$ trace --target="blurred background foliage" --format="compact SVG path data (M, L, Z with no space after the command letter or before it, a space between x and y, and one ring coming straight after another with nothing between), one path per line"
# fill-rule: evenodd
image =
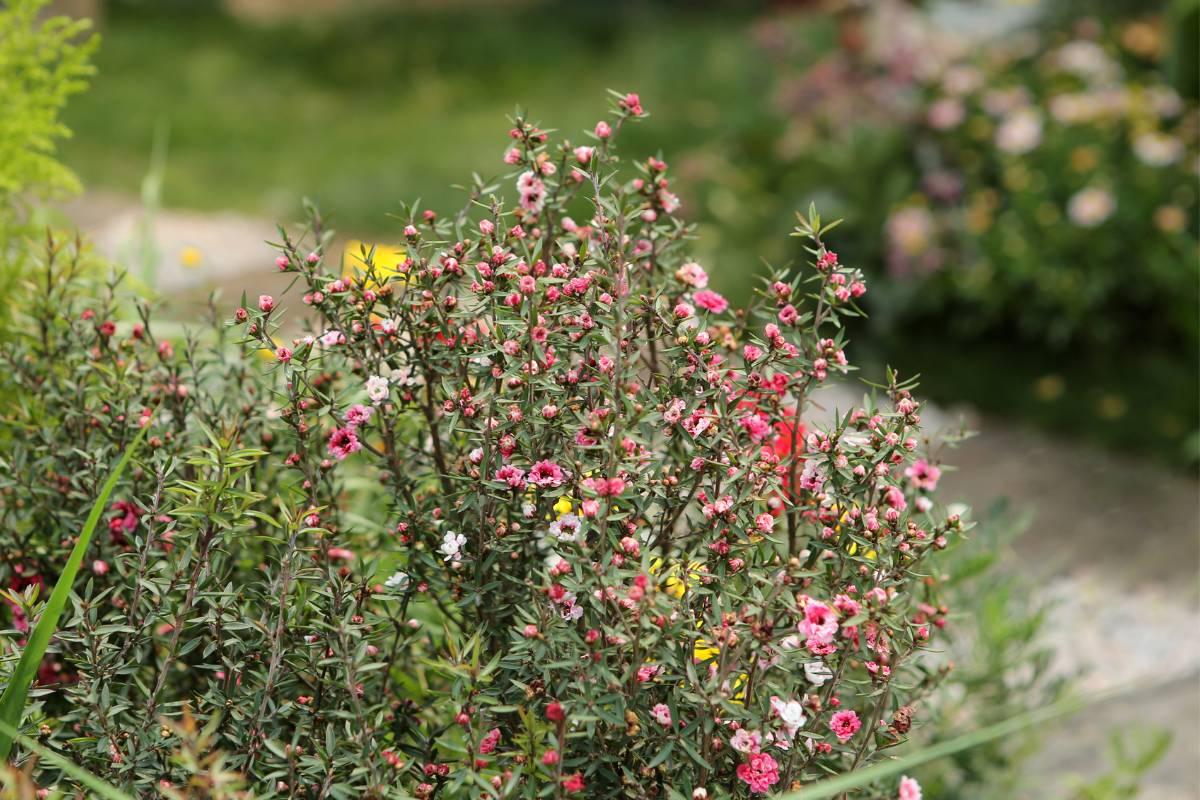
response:
M654 120L630 132L632 153L659 147L679 177L685 212L700 225L699 254L719 290L741 301L763 260L779 265L800 255L787 234L796 210L815 200L828 215L847 218L838 238L843 257L876 277L867 300L872 320L854 345L864 361L923 371L923 391L945 405L961 401L1060 433L1194 467L1197 457L1197 300L1196 7L1194 0L1081 2L628 2L280 3L275 0L98 3L102 39L93 90L73 101L65 117L77 135L63 146L63 157L89 187L135 192L142 185L157 128L170 130L170 156L162 172L162 203L169 207L236 210L284 220L296 217L302 196L316 197L344 235L388 242L399 230L389 215L403 198L440 210L455 208L470 174L499 175L504 144L495 133L515 104L569 132L592 127L589 111L606 88L639 91ZM1072 122L1055 115L1055 97L1069 92L1109 106ZM1055 67L1055 54L1071 43L1084 71ZM962 105L959 122L933 119L949 98ZM1071 215L1078 210L1104 217L1081 225Z

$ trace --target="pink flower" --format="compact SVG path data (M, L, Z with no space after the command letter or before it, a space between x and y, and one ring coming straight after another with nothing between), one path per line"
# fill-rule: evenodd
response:
M574 793L582 791L585 785L581 773L576 772L562 781L563 789L568 793Z
M905 474L912 482L916 488L931 491L936 490L940 475L940 468L929 463L926 459L919 459L906 469Z
M606 139L610 137L612 133L611 126L606 121L600 120L595 127L595 134L597 138Z
M841 742L847 742L863 726L855 710L845 710L834 713L830 720L829 727Z
M501 731L497 728L492 728L482 739L479 748L479 753L485 755L492 753L495 749L501 737Z
M350 427L355 428L367 423L370 419L374 410L372 407L359 404L355 404L348 409L345 415L345 420Z
M800 630L810 642L823 645L831 643L839 627L835 611L828 605L817 601L809 601L805 608L805 617L799 625Z
M339 460L343 460L349 455L362 449L362 445L352 427L346 427L335 430L331 435L328 444L328 451Z
M737 771L738 778L748 784L752 793L767 793L771 787L779 781L778 764L768 753L758 753L750 756L749 761L738 766Z
M736 751L747 754L754 754L760 752L762 741L761 733L757 731L751 731L745 728L741 728L730 738L730 746Z
M728 307L728 302L724 297L717 293L706 289L694 293L694 300L697 305L713 313L723 313Z
M561 467L555 463L547 460L537 462L530 468L529 479L538 486L544 488L561 486L565 479L565 474Z
M105 561L97 559L92 562L92 571L97 575L105 575L109 570L109 566Z
M525 474L523 470L511 465L506 465L499 468L494 475L497 481L505 482L510 488L517 489L523 488L525 484Z
M288 363L291 359L293 355L293 351L289 348L280 346L282 347L277 348L275 353L277 360L281 363Z
M651 714L661 727L670 727L672 723L672 719L670 709L666 704L660 703L654 706L651 710Z
M902 776L899 785L898 800L922 800L922 791L918 782L914 779L907 776Z
M708 276L706 272L698 263L692 262L686 262L675 272L675 277L684 283L698 289L702 289L708 285Z
M272 296L263 294L259 298L259 306L261 311L266 312L270 312L274 307L274 301Z
M531 171L527 171L518 176L517 185L521 207L535 213L540 212L544 205L546 197L545 184Z

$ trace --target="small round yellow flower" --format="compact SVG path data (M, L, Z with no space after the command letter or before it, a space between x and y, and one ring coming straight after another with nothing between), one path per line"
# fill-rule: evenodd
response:
M186 268L192 269L200 266L203 260L203 256L200 250L195 247L189 246L183 249L180 253L180 263Z

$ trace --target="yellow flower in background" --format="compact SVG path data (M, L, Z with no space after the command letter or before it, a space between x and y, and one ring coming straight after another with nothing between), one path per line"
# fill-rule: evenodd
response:
M409 255L405 248L376 243L369 243L351 239L347 244L343 252L343 263L346 277L351 277L357 272L367 274L369 257L374 269L376 280L366 280L365 289L370 290L378 289L382 284L394 280L405 281L404 272L401 268ZM373 247L374 253L370 255Z
M720 653L720 648L714 644L704 639L698 639L694 641L693 654L693 659L698 662L704 662L717 657Z
M572 501L568 497L564 495L554 504L553 509L559 517L571 513L573 509Z
M734 680L733 687L733 694L730 699L730 702L738 704L744 704L746 693L746 688L748 680L748 674L742 673Z
M199 249L195 247L189 246L184 248L180 253L180 262L183 267L191 269L200 266L203 260L203 255Z
M258 357L266 361L276 361L276 350L271 348L259 348L256 352ZM271 338L277 348L282 343L275 337Z
M681 578L679 565L672 565L667 568L664 574L663 590L677 599L682 598L686 592L688 587L696 584L700 580L702 567L701 562L689 562L685 576ZM660 557L651 562L648 570L651 575L658 576L663 570L663 561Z
M854 542L850 542L846 548L847 553L852 556L856 554L858 550L858 545ZM875 560L877 557L877 552L873 549L868 549L864 556L870 560Z
M1061 397L1065 390L1065 382L1062 377L1056 374L1048 374L1038 379L1034 385L1034 392L1038 399L1044 402L1048 402L1056 400Z
M1094 147L1084 145L1075 148L1070 155L1070 163L1073 170L1083 173L1089 172L1099 164L1100 160L1100 152Z

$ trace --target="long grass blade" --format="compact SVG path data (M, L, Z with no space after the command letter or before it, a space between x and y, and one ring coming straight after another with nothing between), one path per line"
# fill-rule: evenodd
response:
M137 800L132 796L125 793L56 752L43 746L36 741L22 734L14 728L0 721L0 734L14 738L24 747L44 761L49 762L83 786L87 787L92 792L91 796L107 798L109 800Z
M0 723L6 727L0 729L0 763L7 761L13 744L13 736L7 729L19 730L30 687L47 648L57 628L59 620L94 531L120 476L148 430L147 424L129 444L105 482L87 518L82 531L32 633L29 637L8 685L0 699Z
M904 756L823 781L782 796L777 800L826 800L869 785L877 781L910 771L919 765L972 748L1062 716L1070 715L1090 706L1141 690L1146 687L1134 686L1083 697L1070 698L1040 709L1033 710L994 724L923 748Z

